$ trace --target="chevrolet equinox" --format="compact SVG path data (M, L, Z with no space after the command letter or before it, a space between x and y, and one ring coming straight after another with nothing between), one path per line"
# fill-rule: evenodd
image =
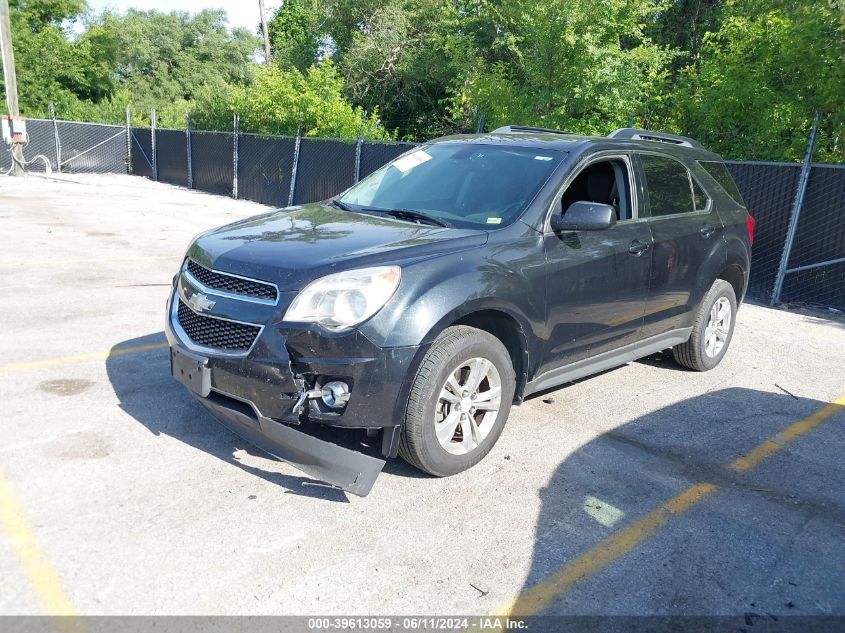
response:
M386 459L399 455L422 471L438 476L454 475L478 463L498 440L513 405L534 394L669 348L679 364L694 371L710 370L722 360L731 342L738 307L747 287L754 223L722 159L690 138L626 128L604 137L585 137L553 130L508 126L487 134L444 137L412 149L330 200L273 211L200 234L189 247L166 308L172 375L227 427L267 452L332 485L362 496L369 492ZM355 450L326 439L320 428L365 429L374 450Z

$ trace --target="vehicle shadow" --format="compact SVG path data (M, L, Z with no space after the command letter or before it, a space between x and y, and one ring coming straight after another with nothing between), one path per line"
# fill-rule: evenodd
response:
M635 616L726 616L740 619L722 630L743 630L749 620L777 618L781 615L825 615L845 613L845 548L841 547L842 527L845 523L845 470L840 458L845 439L832 431L845 421L845 408L833 413L835 421L801 437L745 472L737 472L727 466L773 436L782 446L781 431L825 406L825 402L744 388L729 388L690 398L652 412L602 434L577 449L562 462L539 493L540 506L530 567L512 613L516 615ZM639 521L698 484L712 484L715 488L687 510L665 510L652 529ZM595 622L596 628L622 622ZM658 622L653 630L673 630Z
M672 369L681 372L687 372L696 373L695 371L681 365L674 360L671 349L666 349L648 356L640 358L633 362L654 367Z
M166 435L199 449L264 480L286 489L288 493L336 502L349 502L346 493L307 477L293 476L257 468L238 459L237 454L241 450L252 456L274 459L225 428L176 381L170 376L169 355L166 349L154 349L146 353L124 354L119 350L131 347L153 346L166 343L164 333L160 332L122 342L113 347L106 361L107 374L121 408L155 435Z

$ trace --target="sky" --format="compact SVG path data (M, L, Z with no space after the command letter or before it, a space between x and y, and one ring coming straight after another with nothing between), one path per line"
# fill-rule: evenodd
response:
M130 8L145 10L154 9L165 12L177 10L195 13L208 8L222 8L227 12L230 27L244 27L255 33L259 21L258 0L92 0L88 0L88 5L93 11L98 13L108 7L123 13ZM280 4L281 0L265 0L265 10L269 19Z

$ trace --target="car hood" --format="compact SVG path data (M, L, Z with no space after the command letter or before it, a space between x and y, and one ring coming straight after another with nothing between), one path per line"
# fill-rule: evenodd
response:
M373 265L400 264L441 253L482 245L487 241L487 231L447 228L417 224L389 217L349 212L316 203L297 207L283 209L245 219L204 233L196 238L188 251L188 257L209 268L242 276L274 282L281 290L296 290L317 277L347 269Z

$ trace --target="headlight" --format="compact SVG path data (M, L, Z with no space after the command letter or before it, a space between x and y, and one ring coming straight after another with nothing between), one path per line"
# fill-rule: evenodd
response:
M397 266L388 266L351 270L326 276L313 281L300 291L285 313L284 320L291 322L314 322L332 330L343 330L356 325L371 317L383 307L394 293L399 284L401 276L401 268Z

